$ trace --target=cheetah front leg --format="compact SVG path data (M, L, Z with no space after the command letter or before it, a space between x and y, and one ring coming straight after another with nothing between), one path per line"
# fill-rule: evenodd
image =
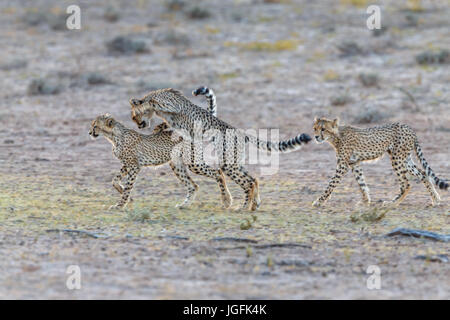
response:
M168 163L176 176L183 184L187 189L187 194L185 200L181 203L176 205L176 207L182 208L190 205L195 198L196 191L198 190L198 186L187 173L186 166L180 161L171 162Z
M364 179L363 171L360 165L356 164L352 166L352 171L358 184L360 188L361 194L362 192L363 201L365 204L370 205L371 200L370 198L369 189L365 182L365 177Z
M155 134L159 133L169 128L169 125L165 122L164 122L160 124L156 126L155 126L152 133Z
M113 178L112 183L113 187L121 194L123 193L124 188L121 183L123 179L126 175L127 174L127 170L126 166L122 166L122 167L119 174L118 174ZM128 202L132 202L134 198L130 197Z
M127 171L126 176L126 180L125 185L122 190L122 197L120 201L115 205L111 206L110 209L122 208L126 206L126 205L129 201L130 197L130 194L135 182L137 175L140 170L140 168L136 165L132 166L127 166L126 171Z
M123 193L123 186L121 185L122 179L126 176L127 172L127 170L126 166L122 166L122 167L119 174L118 174L113 178L112 183L113 187L121 194Z
M318 199L314 201L312 205L315 207L319 207L320 206L327 201L334 189L341 181L343 176L348 172L349 168L346 162L345 162L338 160L338 163L335 175L334 175L325 191Z

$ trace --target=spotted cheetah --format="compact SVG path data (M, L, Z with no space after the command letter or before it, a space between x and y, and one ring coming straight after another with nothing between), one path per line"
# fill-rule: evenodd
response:
M122 196L120 201L111 208L122 208L128 203L132 189L138 174L142 167L149 166L156 166L168 163L177 177L187 189L187 194L185 200L177 207L184 207L190 205L194 199L198 186L187 173L186 167L181 158L173 157L173 151L177 145L181 142L181 138L173 138L173 131L166 131L164 123L155 129L153 133L148 136L127 128L108 114L97 117L92 123L89 133L93 138L103 135L113 146L113 154L122 162L122 167L119 174L115 176L112 182L114 187ZM223 173L219 170L210 176L217 181L224 197L222 200L225 207L231 206L231 196L228 190ZM121 180L126 177L125 187L121 185Z
M242 208L245 209L249 207L253 211L259 207L260 203L258 181L254 178L243 168L242 161L246 142L251 142L261 149L270 151L286 152L296 150L312 139L305 133L288 140L275 143L263 141L255 137L246 134L214 116L191 102L180 92L171 88L151 92L141 99L129 99L132 111L132 118L139 128L144 128L149 125L146 119L150 119L155 115L165 120L171 128L186 132L185 136L191 137L191 141L185 139L183 143L190 144L191 151L191 161L194 172L208 176L210 168L203 160L203 147L196 142L195 138L200 132L200 136L213 129L218 135L215 140L215 147L219 157L220 169L244 190L245 198Z
M316 143L329 142L337 152L337 169L326 190L313 204L313 206L320 206L329 198L334 189L340 182L343 176L351 169L360 188L364 202L370 205L369 189L365 182L360 162L380 159L386 152L390 156L392 165L400 184L400 193L391 201L386 201L385 204L397 205L403 201L410 189L407 173L419 178L424 184L431 196L433 205L437 204L440 198L434 187L433 182L441 189L448 189L448 184L436 176L423 156L416 134L410 127L404 124L396 123L364 129L350 126L340 126L337 119L331 120L323 118L316 118L313 126ZM424 169L423 171L415 165L411 157L414 150Z

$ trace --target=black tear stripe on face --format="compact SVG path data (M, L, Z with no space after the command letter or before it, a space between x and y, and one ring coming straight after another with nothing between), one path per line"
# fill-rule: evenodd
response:
M147 125L146 126L146 121L144 120L139 123L138 124L138 128L142 129L146 127Z

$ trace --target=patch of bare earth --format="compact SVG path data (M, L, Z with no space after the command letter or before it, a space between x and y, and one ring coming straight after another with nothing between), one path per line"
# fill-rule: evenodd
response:
M281 3L208 1L206 13L194 8L190 0L185 6L169 5L162 1L117 1L111 10L109 1L80 1L83 28L78 32L58 28L58 17L72 1L1 2L0 7L0 209L0 298L50 299L83 298L217 299L262 298L285 299L450 298L449 263L432 257L450 255L449 243L403 237L383 237L392 229L403 227L450 234L449 192L441 191L442 203L437 207L429 207L430 199L423 185L413 181L411 193L399 207L387 211L378 219L359 218L379 212L378 201L393 198L399 188L387 158L363 167L376 209L357 207L360 196L356 182L349 174L324 208L312 209L311 203L324 189L334 172L335 156L331 146L311 144L297 152L279 156L279 172L264 177L257 165L249 170L260 179L262 206L256 214L221 209L217 184L198 176L193 176L201 188L193 207L182 211L173 207L185 194L168 167L142 170L134 192L135 202L125 211L107 211L119 199L110 181L120 168L106 139L91 141L87 135L91 119L107 111L131 128L128 99L145 95L148 90L172 86L188 94L202 84L214 88L217 95L219 117L239 128L280 128L281 139L311 130L314 116L339 116L342 122L367 126L396 121L407 123L417 131L426 158L439 177L450 178L449 64L438 57L449 48L449 5L444 1L419 1L419 7L408 7L407 1L381 1L386 30L375 35L367 29L365 7L353 6L359 1L285 1ZM67 290L67 269L70 265L80 266L82 289ZM366 269L373 264L381 270L381 290L368 290ZM242 191L229 181L236 207L242 200ZM192 98L197 104L206 105L202 98ZM89 233L54 231L66 229Z

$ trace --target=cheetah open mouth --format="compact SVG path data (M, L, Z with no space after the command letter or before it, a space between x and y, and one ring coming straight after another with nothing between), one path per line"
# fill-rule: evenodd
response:
M143 129L143 128L147 127L147 122L145 121L141 121L143 122L138 123L138 127L139 129Z

